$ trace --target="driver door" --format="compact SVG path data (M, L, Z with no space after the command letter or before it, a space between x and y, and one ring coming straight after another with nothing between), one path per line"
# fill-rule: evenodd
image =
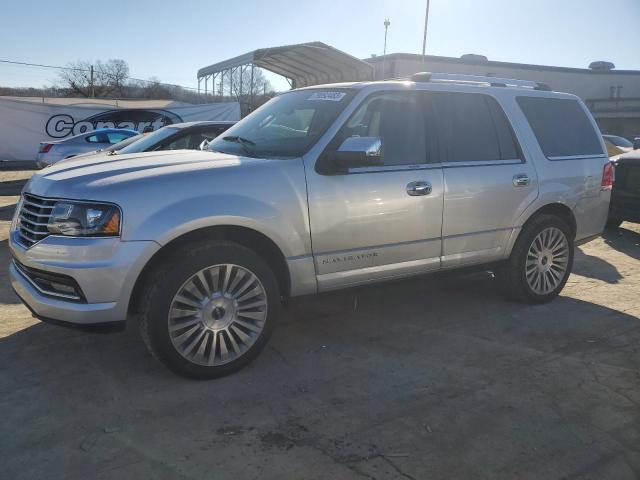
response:
M320 291L430 271L440 268L442 218L443 212L443 174L441 166L428 162L436 148L429 136L431 123L427 97L420 92L394 91L372 94L363 101L317 161L315 168L307 168L308 198L314 261ZM378 137L382 142L382 158L379 166L351 168L345 171L337 171L330 166L339 145L348 137Z

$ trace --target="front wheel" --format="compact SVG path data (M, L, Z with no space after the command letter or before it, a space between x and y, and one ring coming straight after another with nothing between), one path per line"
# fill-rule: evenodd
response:
M280 297L276 278L266 262L253 251L235 243L202 241L190 244L172 253L165 263L149 275L141 303L140 328L143 339L152 353L169 368L180 375L196 378L215 378L237 371L256 357L265 344L275 324L279 309Z
M558 217L550 215L540 215L526 224L517 240L507 264L502 267L498 273L507 292L515 299L530 303L545 303L550 301L560 293L567 281L572 269L574 253L573 237L569 226Z

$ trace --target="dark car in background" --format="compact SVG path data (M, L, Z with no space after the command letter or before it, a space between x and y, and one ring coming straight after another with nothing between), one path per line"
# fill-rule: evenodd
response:
M611 161L613 162L615 171L615 181L613 187L607 226L611 228L616 228L624 221L640 223L640 149L615 157Z
M116 152L120 154L137 153L160 150L199 149L205 149L208 143L236 123L233 121L195 121L190 122L174 124L161 128L154 132L148 134L137 141Z
M193 121L195 122L178 123L163 127L153 132L139 135L133 139L129 139L104 150L96 151L77 157L86 159L96 155L111 154L127 154L163 150L196 149L205 149L209 142L235 124L235 121Z

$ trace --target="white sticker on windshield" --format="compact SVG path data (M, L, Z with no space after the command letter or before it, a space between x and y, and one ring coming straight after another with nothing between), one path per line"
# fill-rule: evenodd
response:
M320 91L318 92L314 92L308 99L308 100L331 101L340 101L347 94L343 92L330 92Z

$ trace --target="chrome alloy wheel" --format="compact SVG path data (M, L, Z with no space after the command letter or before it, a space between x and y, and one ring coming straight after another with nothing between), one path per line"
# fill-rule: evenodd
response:
M172 300L168 316L169 335L172 343L177 352L188 361L205 366L216 366L226 364L242 356L255 342L264 328L267 316L267 296L264 287L256 275L241 266L230 264L222 264L208 267L191 276L178 290Z
M550 227L545 229L536 236L531 244L527 253L525 268L526 278L529 286L537 295L545 295L550 293L556 289L562 282L566 274L569 258L569 243L563 231L555 227Z

